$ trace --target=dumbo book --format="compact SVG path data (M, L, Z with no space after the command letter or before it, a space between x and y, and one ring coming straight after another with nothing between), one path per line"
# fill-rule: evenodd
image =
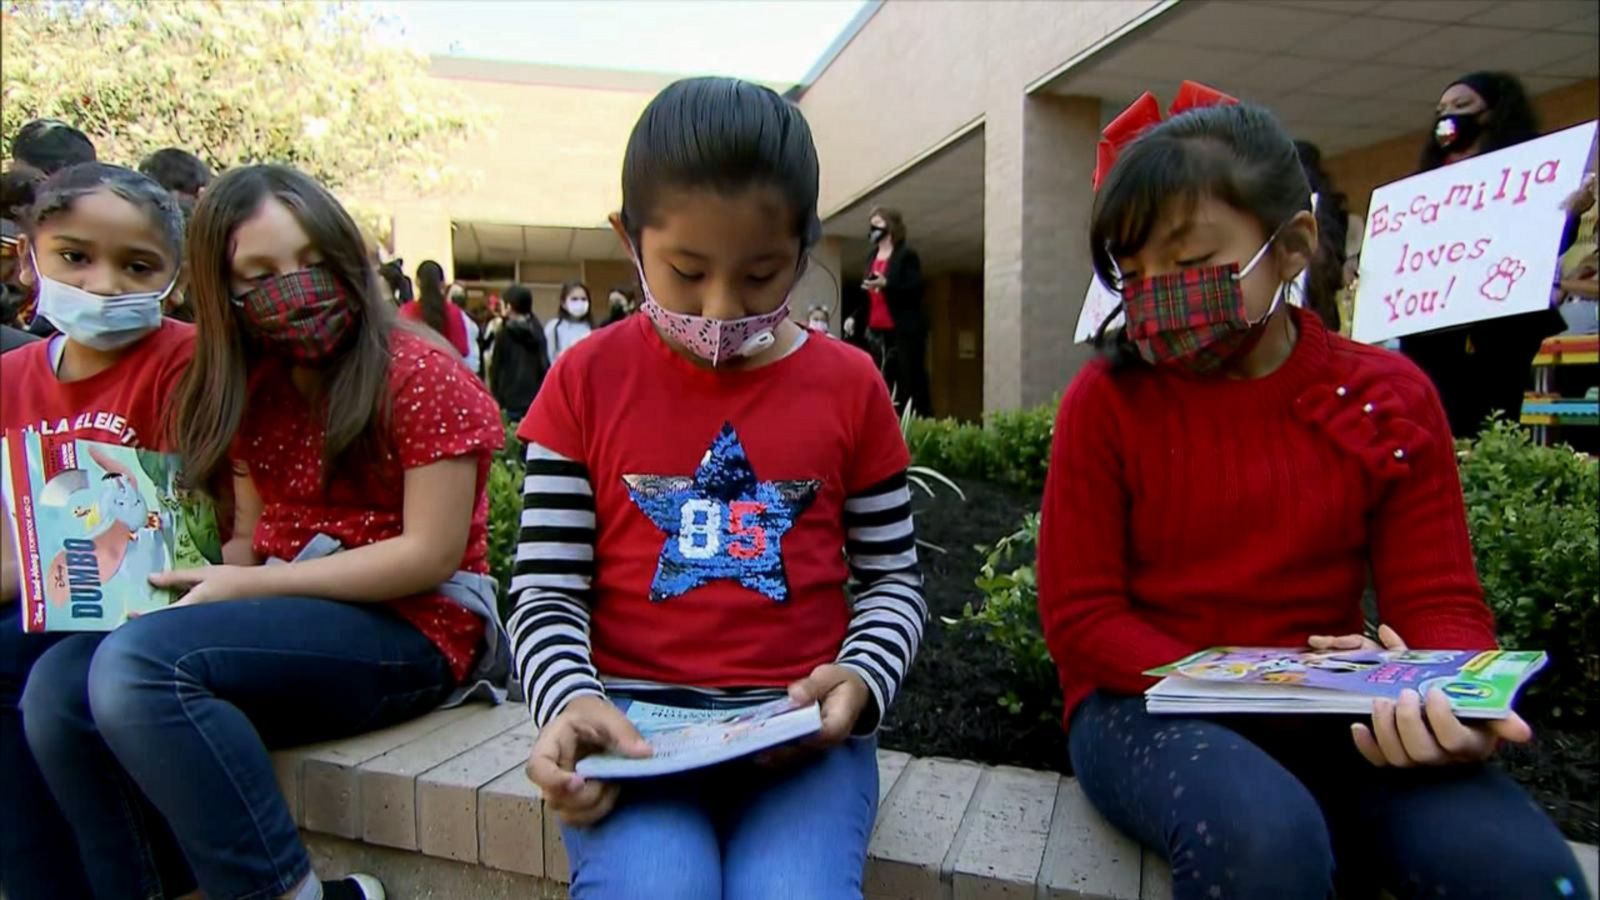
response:
M22 569L23 628L27 632L110 631L135 615L168 605L175 596L148 583L151 574L221 562L220 536L213 507L205 498L180 487L176 456L118 445L14 431L5 436L1 477L10 527Z

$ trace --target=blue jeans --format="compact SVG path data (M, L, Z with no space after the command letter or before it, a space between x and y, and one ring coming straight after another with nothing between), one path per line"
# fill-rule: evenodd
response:
M790 767L769 770L741 761L687 774L625 784L617 806L603 821L586 828L561 827L571 867L573 900L809 900L859 900L867 846L876 813L878 783L875 738L856 738Z
M1169 858L1176 900L1326 900L1337 883L1341 897L1369 897L1384 887L1400 900L1428 897L1535 900L1584 896L1584 880L1573 854L1550 819L1517 785L1497 769L1484 765L1402 770L1373 768L1354 748L1347 719L1335 717L1236 717L1201 719L1150 715L1142 698L1094 694L1072 715L1068 751L1087 798L1114 826Z
M83 866L99 900L172 897L198 886L209 900L267 899L285 893L306 877L311 863L276 783L267 748L340 738L393 724L432 710L455 685L446 659L418 630L383 607L297 597L222 602L147 615L108 634L72 635L46 652L34 666L22 702L28 742L77 839Z
M61 639L60 635L24 634L21 629L21 603L13 602L0 607L0 893L11 900L76 900L90 895L82 874L75 841L40 773L25 739L19 703L27 677L37 658Z

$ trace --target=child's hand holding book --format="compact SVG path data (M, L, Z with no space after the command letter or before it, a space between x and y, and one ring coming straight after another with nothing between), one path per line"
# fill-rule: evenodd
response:
M1532 739L1531 727L1514 711L1504 718L1466 725L1455 714L1446 695L1434 687L1425 700L1414 690L1403 691L1398 701L1374 699L1371 725L1352 723L1353 740L1363 756L1375 766L1404 768L1416 766L1449 765L1483 761L1493 754L1501 740L1524 744ZM1312 636L1307 643L1317 650L1382 649L1404 651L1408 647L1395 630L1383 624L1378 633L1381 645L1362 635Z
M571 700L539 733L525 769L528 778L540 788L547 806L555 811L568 825L580 827L598 822L612 811L620 789L617 784L588 780L576 773L577 762L588 755L608 751L635 758L651 756L651 748L622 711L602 696L584 695Z

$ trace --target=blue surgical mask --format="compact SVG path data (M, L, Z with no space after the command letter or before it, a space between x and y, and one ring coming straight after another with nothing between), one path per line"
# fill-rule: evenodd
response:
M113 351L127 346L160 328L162 303L173 288L176 278L162 291L103 296L53 279L43 275L30 249L30 257L37 281L37 311L68 338L84 346L101 351Z

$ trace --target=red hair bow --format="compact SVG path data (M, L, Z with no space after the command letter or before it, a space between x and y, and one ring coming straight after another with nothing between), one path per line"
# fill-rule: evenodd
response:
M1122 112L1103 130L1097 151L1097 164L1093 177L1093 188L1097 190L1124 147L1150 127L1160 123L1163 119L1158 102L1153 94L1147 91ZM1238 104L1237 98L1193 81L1184 81L1168 111L1169 117L1196 108Z

